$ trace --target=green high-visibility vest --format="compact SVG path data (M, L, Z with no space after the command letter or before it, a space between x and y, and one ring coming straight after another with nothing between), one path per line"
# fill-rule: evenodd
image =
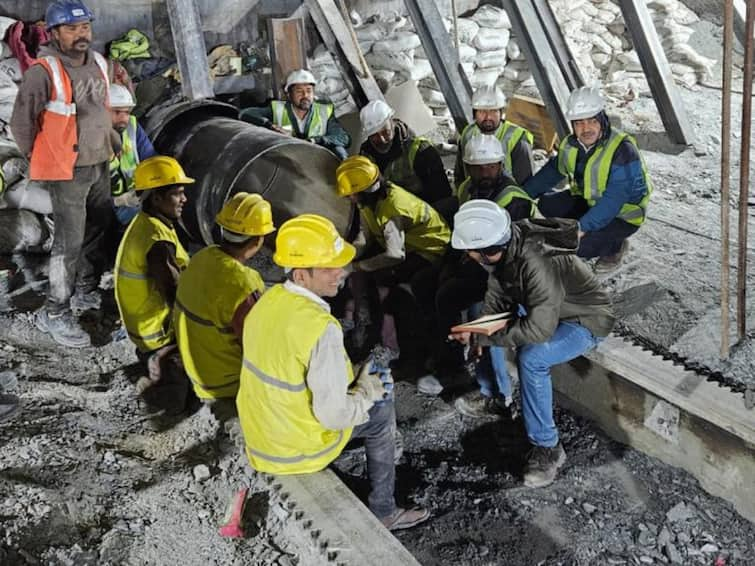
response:
M523 128L503 119L493 135L500 141L504 149L504 169L510 173L513 172L512 154L519 141L524 137L531 146L534 140L532 133ZM483 134L477 124L473 122L465 127L460 137L459 146L459 153L463 156L464 149L468 141L474 137ZM466 164L463 164L465 178L469 176Z
M530 216L534 216L536 207L533 199L520 187L516 185L508 185L498 192L494 198L490 199L502 208L506 208L514 199L522 199L530 202L531 206L530 212ZM470 190L472 180L471 177L467 177L458 188L458 194L459 206L471 199Z
M423 192L423 187L421 182L414 169L415 160L418 152L431 146L431 142L425 138L421 137L414 137L411 142L403 147L401 156L390 162L382 172L385 178L414 194L419 194Z
M302 132L307 139L323 136L327 133L327 125L328 121L334 112L334 105L330 103L313 102L311 109L311 119L306 132ZM293 126L291 120L287 107L288 102L280 101L272 101L271 106L273 117L273 123L280 127Z
M122 148L120 156L114 156L110 162L111 192L112 196L119 196L134 188L133 174L140 160L137 151L137 123L136 116L130 116L128 126L121 134Z
M641 155L635 139L628 134L612 129L610 136L606 140L602 140L588 160L585 167L582 188L576 183L575 173L579 149L567 142L572 136L566 137L559 145L557 164L559 173L568 178L570 186L570 192L576 196L582 196L591 208L601 198L607 187L610 170L614 155L620 144L625 140L632 144L640 157L643 176L646 187L646 193L639 203L627 203L622 206L617 217L633 225L639 226L644 223L648 204L653 188L644 160Z

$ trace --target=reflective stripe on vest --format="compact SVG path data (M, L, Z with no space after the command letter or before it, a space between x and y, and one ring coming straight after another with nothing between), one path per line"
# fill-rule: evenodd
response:
M265 292L245 319L243 337L243 359L240 385L237 397L237 408L246 446L246 452L252 467L259 471L281 474L307 473L320 471L336 458L351 437L352 429L332 430L325 428L314 415L312 404L312 394L306 383L312 351L329 325L340 326L337 320L322 306L309 298L290 291L283 285L278 284ZM344 349L343 354L348 383L352 383L354 378L350 362Z
M409 220L410 225L405 234L405 244L407 251L416 253L433 263L437 263L445 252L450 240L450 230L438 212L424 201L397 185L389 183L388 193L386 198L378 202L374 211L368 207L360 207L360 211L369 230L381 245L385 249L385 241L383 233L383 228L392 218L401 217Z
M497 204L502 208L506 208L514 199L523 199L531 203L530 216L534 216L536 209L535 201L520 187L516 185L508 185L499 191L491 200ZM458 197L460 205L470 200L471 177L469 177L458 187Z
M156 242L163 241L169 242L175 247L176 253L175 261L180 270L188 264L188 255L178 239L175 229L168 226L160 220L142 211L137 214L127 229L119 247L115 266L115 297L124 326L132 340L142 353L153 351L173 342L173 333L171 321L171 308L160 293L154 280L147 274L147 253Z
M242 347L232 325L239 306L251 295L260 296L264 291L264 283L258 273L229 255L216 245L211 245L196 253L180 276L173 311L173 328L185 371L194 384L195 393L201 398L236 397L242 361Z
M140 161L137 150L137 122L135 116L130 116L128 126L121 134L122 148L121 155L113 157L110 162L111 188L111 192L112 196L118 196L134 188L133 174L137 166Z
M512 173L513 167L512 154L520 140L524 137L527 142L532 146L534 139L533 134L525 129L503 119L493 135L501 142L504 153L504 167L507 172ZM459 151L462 156L462 161L465 177L469 176L467 166L463 161L463 151L468 141L474 137L483 134L477 124L474 122L465 127L460 138Z
M49 75L51 83L50 97L38 119L39 129L35 137L30 159L29 176L32 180L48 181L73 180L74 167L78 156L78 139L76 117L76 105L73 99L73 87L60 58L53 56L46 56L36 60L35 64L41 65ZM92 52L105 82L106 104L109 108L109 80L107 72L107 62L103 56L96 52Z
M327 133L327 122L334 112L334 106L330 103L324 103L314 102L310 110L311 119L304 137L308 139L323 136ZM288 103L281 101L271 101L271 106L273 114L273 123L278 126L282 127L287 126L293 126L287 108Z
M644 222L649 201L653 189L644 160L634 138L622 132L612 129L608 139L601 141L585 164L583 183L583 187L579 187L576 181L575 174L579 152L578 148L568 142L573 136L566 137L559 146L557 162L558 171L569 179L571 194L584 198L591 208L601 198L607 187L611 166L616 150L623 141L627 141L633 145L639 156L646 188L646 192L639 203L625 203L620 210L617 217L633 225L639 226Z
M423 187L419 178L414 169L415 162L418 152L430 146L431 142L425 138L421 137L414 137L410 143L403 146L401 155L392 161L387 165L382 173L386 179L400 186L414 194L419 194L423 192Z

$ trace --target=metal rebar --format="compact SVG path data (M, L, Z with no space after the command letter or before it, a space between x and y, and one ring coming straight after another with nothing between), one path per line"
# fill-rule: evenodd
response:
M731 0L724 0L724 7L722 93L721 159L720 184L721 207L720 211L721 231L721 287L720 291L721 301L721 342L720 357L726 360L729 356L729 305L730 301L729 292L730 270L729 264L730 212L729 200L730 196L731 98L733 34L733 5Z
M753 35L755 19L755 0L748 0L747 5L745 31L745 47L743 81L743 98L741 140L739 204L738 209L738 253L737 296L737 332L739 341L743 341L746 337L746 293L747 259L746 252L747 244L749 181L750 156L751 138L753 62Z

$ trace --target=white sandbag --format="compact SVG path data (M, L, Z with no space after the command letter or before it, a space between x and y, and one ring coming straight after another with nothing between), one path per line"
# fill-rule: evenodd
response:
M582 12L590 18L592 19L598 17L598 9L595 4L590 2L587 2L580 6Z
M344 86L344 81L333 77L328 77L323 80L322 78L318 83L316 89L318 92L322 92L328 95L330 95L336 92L343 90Z
M468 79L470 80L474 73L474 63L471 61L467 61L469 62L465 62L461 63L462 70L464 71Z
M602 69L610 63L612 59L611 55L606 54L602 53L593 53L591 57L594 65L598 68Z
M432 108L441 107L446 107L447 105L442 93L440 90L431 89L423 87L418 87L423 99L428 107Z
M684 25L688 25L699 22L700 19L695 12L694 12L685 5L679 1L676 6L671 15L677 23Z
M49 251L51 240L51 234L41 217L28 210L6 209L0 211L0 253L7 254L18 252L38 252Z
M18 21L18 20L4 16L0 16L0 38L4 38L6 34L8 29Z
M392 80L393 80L396 74L394 71L387 70L381 69L374 69L376 70L371 70L372 74L376 81L382 81L387 85L391 84Z
M602 9L598 9L596 16L594 17L595 21L599 22L604 25L608 24L613 23L616 18L616 14L610 11Z
M337 104L344 100L344 99L348 98L349 94L349 89L343 88L342 90L331 93L327 97L332 103Z
M439 107L432 107L433 116L438 117L447 118L451 117L451 113L449 109L448 108L444 106L443 107L437 106Z
M360 109L358 107L355 103L350 97L348 97L335 107L335 113L337 117L339 117L345 114L356 112Z
M5 73L0 73L0 120L9 123L18 90L18 87L14 81Z
M29 210L39 214L52 214L52 209L51 198L49 192L41 182L33 181L25 178L8 187L3 196L6 205L10 208Z
M0 60L0 72L4 73L10 77L15 83L20 83L22 79L23 74L20 68L20 64L18 60L14 57L11 57Z
M479 25L474 20L466 18L458 18L457 21L458 38L460 43L471 44L473 41L479 30Z
M435 90L440 90L441 88L436 78L433 73L433 75L427 77L418 82L418 87Z
M461 43L459 47L459 58L460 62L473 62L475 59L478 53L477 49L476 49L470 45L463 43Z
M366 40L364 41L358 41L359 47L363 54L365 54L371 51L373 46L375 42L370 40Z
M506 55L508 55L509 60L523 59L524 57L518 43L517 43L515 38L512 37L509 41L509 43L506 47Z
M610 45L599 35L594 34L591 39L594 50L598 52L610 55L613 51Z
M474 40L473 44L479 51L492 51L504 49L506 48L510 37L510 31L507 29L481 28Z
M712 68L716 63L715 59L705 57L697 53L690 45L678 44L672 50L669 58L672 62L685 63L692 66L700 73L710 74Z
M499 69L476 69L470 79L470 83L475 90L481 87L494 85L500 74Z
M503 9L487 4L480 7L470 18L474 21L482 28L488 28L511 29L511 23L507 14Z
M421 45L421 41L416 33L403 31L400 31L383 40L377 41L372 45L372 53L397 52L404 52L415 49Z
M474 61L476 68L481 69L498 68L501 72L506 65L507 57L507 52L506 48L501 50L491 51L480 51Z
M518 82L519 80L520 73L523 74L525 70L519 70L512 66L507 66L501 75L505 80L512 82Z
M433 74L432 67L428 59L415 58L409 73L403 72L400 74L408 80L413 80L417 82Z
M370 41L375 42L386 38L387 36L385 29L379 22L373 22L375 23L366 24L355 28L355 34L359 42L360 41Z
M365 55L365 59L370 66L379 69L389 70L406 74L411 74L413 63L413 51L401 53L392 52L375 53L374 51Z

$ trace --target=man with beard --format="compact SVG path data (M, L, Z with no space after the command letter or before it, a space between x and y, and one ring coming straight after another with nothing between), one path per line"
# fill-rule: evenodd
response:
M484 86L474 92L472 103L474 122L470 124L462 131L459 141L457 158L454 172L456 187L470 175L463 161L464 149L471 139L482 134L493 135L501 144L504 155L504 169L520 186L531 177L533 172L532 159L532 152L533 136L529 131L503 119L503 110L506 105L506 98L502 91L496 87L490 86Z
M116 217L121 225L126 226L139 211L139 202L133 190L134 186L133 175L139 162L156 154L153 145L131 111L135 107L135 102L131 93L126 87L118 84L110 84L110 97L112 126L119 136L120 140L120 149L113 157L110 162L111 193L114 199Z
M523 187L532 198L539 197L538 208L545 217L578 218L581 238L577 255L584 258L599 258L595 266L597 272L606 272L618 267L628 247L628 239L645 221L647 208L653 187L635 139L611 126L605 111L605 101L596 87L580 87L571 93L567 103L566 116L571 122L574 133L564 138L559 146L558 153L533 177ZM570 188L559 192L552 189L566 177Z
M90 345L90 337L81 327L71 309L99 308L100 302L97 287L106 262L103 238L113 218L108 171L108 166L116 136L112 129L108 107L108 72L106 58L91 50L93 13L82 3L75 1L60 1L51 3L46 12L46 23L53 39L41 48L35 64L25 73L17 95L10 124L13 135L20 150L30 161L29 179L46 182L51 197L55 228L50 263L50 287L46 304L37 312L36 326L64 346L80 348Z
M334 104L314 101L314 90L317 82L313 74L304 68L292 72L288 75L285 86L288 101L273 100L267 108L247 108L240 111L239 118L256 125L266 127L285 135L291 135L325 147L342 159L346 158L351 139L335 117Z
M124 326L130 338L137 348L137 356L147 366L152 382L160 382L162 375L161 368L166 365L181 368L171 321L179 275L188 263L189 257L178 238L174 224L180 219L186 199L184 185L194 183L194 179L187 177L179 163L171 157L157 155L142 161L136 168L134 174L134 188L141 200L141 210L134 218L127 229L119 246L114 273L115 297ZM181 411L190 385L184 376L182 383L176 384L176 392L171 407Z
M360 112L361 127L366 138L360 148L360 154L368 157L377 164L384 178L414 194L440 211L452 194L451 186L445 173L444 165L436 148L429 140L415 135L404 122L394 116L395 112L389 105L379 99L368 103Z

